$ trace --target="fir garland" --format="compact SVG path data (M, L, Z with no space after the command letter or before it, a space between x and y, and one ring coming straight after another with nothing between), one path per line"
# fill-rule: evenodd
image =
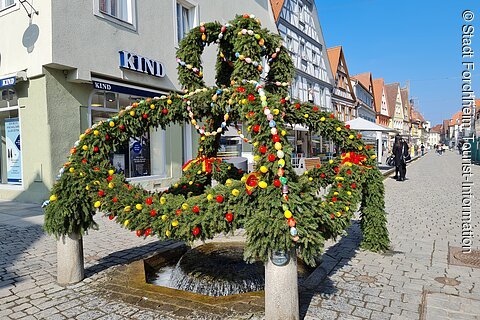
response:
M362 217L363 247L373 251L387 250L389 243L384 207L382 176L376 166L375 154L361 141L361 136L330 114L320 111L316 105L291 101L285 92L293 73L293 64L279 37L260 27L260 22L251 15L243 15L223 26L218 23L207 23L193 29L181 42L177 57L179 80L186 89L185 94L172 93L166 96L151 98L132 104L117 115L86 130L72 148L69 160L61 170L61 176L51 191L50 203L46 208L45 231L56 236L74 233L84 234L89 228L97 228L92 216L97 212L102 212L139 236L156 236L162 239L175 239L187 241L213 238L216 234L233 232L236 228L244 228L247 236L245 259L251 261L258 259L266 260L271 250L288 250L295 246L303 259L311 264L322 249L324 240L341 235L349 225L354 212L361 206ZM152 127L165 127L174 122L178 123L191 122L201 134L197 158L184 165L182 178L165 192L153 193L129 183L122 174L116 174L108 156L131 137L141 135ZM289 162L292 149L285 136L286 123L304 125L342 147L342 155L298 177ZM241 135L254 146L255 172L247 174L216 157L220 137L225 128L238 122L243 122L248 131ZM200 58L205 46L214 42L218 43L217 88L205 88ZM270 70L264 84L257 82L261 74L263 57L269 61ZM330 186L326 196L317 196L318 187ZM213 178L220 183L214 187L210 187Z

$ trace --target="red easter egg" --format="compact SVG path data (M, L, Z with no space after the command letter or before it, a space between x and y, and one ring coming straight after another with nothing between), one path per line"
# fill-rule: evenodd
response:
M289 217L288 222L289 227L295 227L296 223L295 219L294 218L290 218Z
M260 130L260 125L256 124L252 127L252 128L255 133L258 133Z
M228 222L232 222L234 217L235 216L231 213L227 213L226 215L225 213L225 218Z
M281 185L281 184L280 180L276 179L275 179L273 183L275 187L280 187Z
M268 157L268 161L273 162L276 160L276 156L273 154L269 154Z
M260 146L259 149L260 153L264 154L268 151L267 150L266 146Z
M201 230L199 227L195 227L194 229L193 227L192 233L194 236L198 236L200 234Z
M192 212L197 213L199 213L200 209L198 206L193 206L192 208Z
M217 203L221 203L225 200L224 199L222 195L217 195L216 198Z
M163 110L162 108L162 112L165 116L168 112L168 109L164 108Z
M272 136L272 139L274 143L279 142L280 142L280 137L276 134Z
M147 197L149 198L146 198L145 202L147 205L151 205L153 201L152 197Z
M157 210L152 209L150 212L150 216L153 217L155 217L157 212L155 211Z

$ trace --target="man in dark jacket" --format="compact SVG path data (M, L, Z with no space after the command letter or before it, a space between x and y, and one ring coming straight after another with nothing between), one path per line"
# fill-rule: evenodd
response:
M397 171L398 169L397 181L403 181L405 180L406 170L406 158L408 155L408 146L406 142L399 136L396 136L393 148L393 152L395 159L395 164Z

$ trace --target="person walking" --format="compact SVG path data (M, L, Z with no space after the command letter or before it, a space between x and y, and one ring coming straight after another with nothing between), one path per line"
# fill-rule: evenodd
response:
M422 142L420 149L421 147L421 155L424 156L424 152L425 148L424 144Z
M395 158L396 174L394 178L398 181L403 181L405 180L406 162L405 157L408 153L408 147L407 145L399 135L398 134L395 138L393 149L393 153Z

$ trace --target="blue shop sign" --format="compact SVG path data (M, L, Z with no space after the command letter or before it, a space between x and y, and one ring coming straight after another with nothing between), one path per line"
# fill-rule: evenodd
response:
M148 74L157 77L165 77L165 69L164 65L160 62L155 60L144 57L140 55L128 52L124 50L119 52L120 56L120 68L127 69L134 71Z
M0 79L0 88L6 87L10 87L15 85L16 83L16 76L11 76L13 77L3 78L5 79Z

